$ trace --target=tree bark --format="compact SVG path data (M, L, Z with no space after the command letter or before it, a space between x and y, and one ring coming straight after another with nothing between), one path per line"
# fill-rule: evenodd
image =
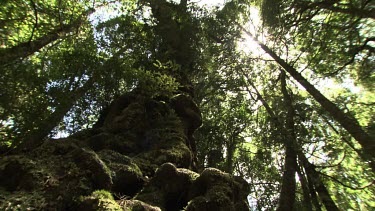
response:
M233 144L229 144L228 146L227 144L227 150L226 167L227 170L225 171L228 172L230 174L234 173L233 172L233 164L234 152L235 148L231 145Z
M368 160L367 155L365 154L361 151L354 147L354 146L351 141L342 136L338 130L332 125L326 117L322 115L323 116L321 116L331 129L339 136L341 136L341 140L347 144L351 149L353 149L362 160ZM369 162L368 164L370 168L371 168L374 173L375 171L375 162Z

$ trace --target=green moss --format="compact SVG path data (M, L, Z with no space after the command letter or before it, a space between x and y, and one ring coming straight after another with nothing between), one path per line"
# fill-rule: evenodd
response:
M196 180L200 175L197 173L188 169L182 168L178 168L177 171L181 174L189 175L188 176L189 180L192 182Z
M105 211L109 210L114 211L118 211L123 210L119 204L115 201L111 193L105 190L96 190L89 196L83 196L79 197L79 201L78 210L92 210Z
M162 207L165 205L165 197L163 193L159 188L153 187L145 187L147 188L143 189L141 193L134 198L137 200L139 200L147 203L153 206Z
M126 211L161 211L160 207L152 206L149 204L145 203L141 201L135 200L124 200L120 202L123 206L123 210Z
M134 163L139 167L142 172L143 176L147 176L148 177L153 176L158 166L159 165L150 162L147 157L147 155L149 154L144 153L138 157L133 158ZM146 156L144 155L146 154Z
M230 197L232 192L232 191L227 185L223 184L222 186L217 185L211 188L207 194L207 198L208 198L213 201L214 201L219 204L224 205L229 203L230 205L231 201Z
M74 150L71 154L73 158L75 163L81 168L91 171L91 178L95 186L95 188L100 189L109 189L112 185L113 184L111 174L112 174L110 170L107 166L94 151L87 149L83 148L79 148L81 149Z
M112 195L109 191L105 190L97 190L93 192L92 195L93 197L103 199L107 199L114 200L114 199Z
M35 161L24 156L10 156L6 157L0 161L0 187L4 187L8 191L14 191L21 190L30 191L35 189L39 187L43 183L42 178L44 174L39 162Z
M127 171L132 172L137 175L142 176L142 172L138 166L133 160L133 159L129 157L115 151L109 150L103 150L98 153L102 160L107 163L112 164L114 163L121 164L125 167ZM112 169L112 171L116 171L116 169Z

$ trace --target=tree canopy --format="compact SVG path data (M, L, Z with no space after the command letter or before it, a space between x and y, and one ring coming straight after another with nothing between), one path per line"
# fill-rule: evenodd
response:
M197 172L212 167L243 178L251 185L248 200L251 210L372 210L375 206L375 4L372 0L333 0L327 1L305 0L226 0L222 4L202 5L199 1L181 0L100 1L84 0L49 1L41 0L4 0L0 10L0 152L5 156L14 152L21 153L33 150L42 144L44 140L65 137L106 122L99 117L113 105L112 101L125 93L136 91L152 99L175 98L183 92L193 100L202 113L202 125L186 132L189 140L196 140L189 146L194 152Z

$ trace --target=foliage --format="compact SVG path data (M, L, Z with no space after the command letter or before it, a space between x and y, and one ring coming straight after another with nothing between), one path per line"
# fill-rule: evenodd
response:
M138 90L150 98L169 98L181 92L185 92L192 96L203 114L203 125L195 134L197 145L197 159L202 167L214 167L246 178L253 190L249 197L253 209L273 210L277 207L284 169L285 150L290 132L286 127L288 120L288 110L280 84L282 67L252 44L248 53L238 47L252 39L244 35L244 29L260 40L288 64L297 70L336 106L347 114L353 116L371 137L375 137L374 108L374 41L375 33L372 1L318 1L234 0L217 7L206 8L188 0L186 7L176 1L81 1L5 0L0 9L0 87L0 146L16 147L35 137L65 136L90 127L96 122L100 112L110 105L113 99L129 91ZM287 78L285 87L291 99L294 115L295 150L298 156L298 167L310 187L306 189L301 182L296 189L296 209L305 209L306 195L314 205L314 194L319 194L308 177L309 172L301 157L305 157L318 174L320 180L339 209L363 210L375 207L374 200L375 190L373 184L374 172L360 146L340 124L291 78ZM319 195L315 205L325 203ZM260 16L255 18L253 11L259 11ZM248 19L259 19L251 23ZM256 21L261 24L251 26Z

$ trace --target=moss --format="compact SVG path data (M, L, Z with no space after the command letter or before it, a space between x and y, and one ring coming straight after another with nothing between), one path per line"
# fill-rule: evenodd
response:
M151 161L153 160L148 160L148 157L143 154L141 154L137 157L134 157L133 160L135 164L139 167L143 174L143 176L151 177L153 176L155 172L158 167L158 165L152 162Z
M89 196L80 196L79 201L78 210L91 210L106 211L104 210L118 211L123 210L119 204L115 201L111 193L105 190L96 190Z
M73 138L62 138L64 139L53 140L55 139L48 140L44 142L42 146L36 149L30 153L31 158L32 157L37 157L45 159L47 159L53 155L65 155L70 152L80 147L75 143L79 142L75 139Z
M37 165L37 162L32 159L28 158L24 156L9 156L2 159L0 163L0 187L4 187L7 191L11 191L9 192L20 190L31 191L38 187L38 185L42 183L42 172L39 165Z
M114 137L114 135L109 133L104 133L104 132L93 136L87 139L86 141L88 145L92 149L95 151L96 151L107 148L111 145L111 142Z
M98 153L103 161L107 164L112 173L112 179L113 183L112 190L121 194L124 194L128 196L134 196L143 186L146 180L143 176L142 172L135 162L134 164L132 159L126 156L114 151L110 150L103 150Z
M190 200L186 210L193 211L217 210L222 211L233 210L249 210L248 206L246 202L246 193L247 187L242 188L241 186L248 186L242 181L237 181L235 177L232 176L217 169L209 168L204 170L198 178L196 178L190 190L189 197Z
M110 192L106 190L97 190L93 192L91 196L96 198L103 199L107 199L114 200L114 198Z
M164 210L165 209L164 207L166 202L165 197L162 191L156 187L150 187L152 186L142 189L141 193L137 195L134 199L142 201L149 204L153 206L159 207Z
M152 162L151 164L155 164L158 166L162 165L163 163L170 162L175 164L179 167L188 168L191 166L192 162L192 154L191 152L186 145L186 144L181 141L182 139L178 140L170 140L170 143L165 145L165 147L158 149L147 151L141 154L139 154L139 157Z
M46 210L47 200L38 192L29 192L19 191L10 193L5 191L0 191L0 210Z
M133 160L133 159L127 156L112 150L103 150L99 152L98 153L102 160L106 162L107 163L116 163L126 165L128 170L133 172L138 175L142 175L142 172L138 166Z
M193 210L247 210L246 197L249 190L246 186L246 181L236 180L231 176L215 169L207 169L200 175L187 169L191 167L193 155L187 141L192 130L187 127L197 123L190 120L188 109L193 109L189 106L175 107L175 110L182 109L186 113L174 111L170 102L164 103L146 98L139 99L133 97L124 99L127 102L120 102L98 129L85 131L64 139L47 141L37 149L20 155L7 156L0 160L0 210L8 209L21 210L31 209L38 210L147 210L155 211L162 210L180 210L184 208ZM116 202L109 190L127 197ZM112 126L118 126L117 130L111 130ZM193 115L198 115L198 111L194 111ZM129 196L136 196L129 200Z
M125 132L121 132L121 134L116 134L114 138L112 140L110 144L109 149L110 149L117 152L131 156L133 156L138 153L139 153L140 150L137 144L137 140L138 140L137 136L134 132L130 131L123 131Z
M120 200L120 205L121 205L124 211L161 211L161 209L159 207L153 206L138 200L122 200L121 202Z
M72 138L78 140L84 140L89 138L102 132L103 132L103 130L96 128L92 128L94 129L87 129L79 131L71 135L69 138Z
M177 168L174 164L170 163L165 163L159 167L154 176L147 185L135 198L136 199L141 200L152 205L154 205L167 210L179 210L184 207L187 203L187 194L190 187L195 179L199 175L189 170Z
M188 176L189 180L192 182L196 180L200 175L197 173L188 169L182 168L178 168L177 171Z
M109 131L116 133L123 131L134 129L144 128L146 123L144 120L145 116L145 111L144 107L143 102L134 102L122 110L120 114L112 119L106 119L106 121L105 125Z
M49 145L44 145L31 152L15 156L6 156L0 162L0 189L9 190L11 194L0 194L3 198L0 201L0 207L13 206L21 206L20 210L25 210L29 207L34 207L38 210L69 210L73 203L73 199L78 195L86 194L92 190L94 181L97 179L89 169L87 165L73 161L76 157L69 151L78 149L79 148L68 140L62 141L51 141ZM22 199L20 202L18 199ZM77 165L79 163L82 165Z
M177 115L187 124L188 128L188 129L191 133L202 125L202 118L200 109L198 107L194 101L190 96L183 94L178 94L171 99L171 104L172 108L176 111Z
M84 169L85 169L89 170L91 174L91 178L96 188L101 188L110 189L113 183L110 169L107 166L94 151L89 150L89 149L80 148L76 150L74 150L71 154L71 155L77 165Z

